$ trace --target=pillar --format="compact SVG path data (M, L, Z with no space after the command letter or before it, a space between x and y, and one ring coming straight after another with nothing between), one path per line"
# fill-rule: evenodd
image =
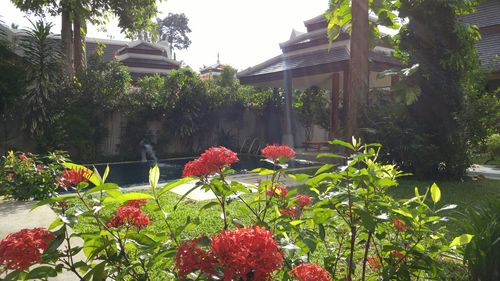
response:
M340 81L340 77L339 73L335 73L332 75L331 94L331 107L330 112L331 110L330 135L329 139L339 138L338 134L340 125L339 114L340 92L340 85L339 87Z
M284 71L284 79L285 101L285 107L284 112L285 116L285 124L282 139L282 143L288 145L293 148L294 146L294 141L292 129L292 106L293 100L292 93L293 95L292 81L292 77L290 71Z

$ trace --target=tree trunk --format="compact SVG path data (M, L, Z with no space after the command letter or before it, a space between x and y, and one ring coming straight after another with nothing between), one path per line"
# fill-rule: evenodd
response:
M63 6L61 17L61 37L64 59L64 68L66 73L68 77L72 78L74 74L73 67L73 43L72 26L70 16L70 12L67 8Z
M82 73L83 69L83 39L82 34L83 30L82 28L80 15L79 15L77 11L74 15L73 29L74 31L74 64L75 74L77 75Z
M352 0L352 31L350 45L350 89L347 107L348 113L347 112L346 136L348 140L353 136L357 136L359 133L358 120L362 107L366 106L366 100L368 96L369 88L369 64L368 60L369 50L369 32L368 9L368 0Z

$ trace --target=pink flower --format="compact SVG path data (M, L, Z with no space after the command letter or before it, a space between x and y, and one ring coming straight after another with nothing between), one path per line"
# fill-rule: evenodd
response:
M24 161L28 159L28 158L25 153L21 153L18 157L21 161Z
M266 191L266 194L271 197L276 197L281 196L282 199L286 199L285 198L288 192L288 189L284 186L280 184L275 184L273 188Z
M382 263L380 257L376 255L366 258L369 265L372 269L377 270L381 268L382 267Z
M300 281L331 281L331 276L329 272L323 268L316 264L304 263L299 265L292 269L289 273L294 276Z
M275 162L285 162L294 157L295 153L293 149L286 145L269 145L267 146L261 150L262 155L266 158L273 160Z
M10 171L6 173L5 179L9 181L10 181L14 178L15 174L14 172Z
M306 205L311 205L313 200L312 199L311 197L301 194L300 194L296 196L296 203L301 207L308 206Z
M138 229L141 229L145 227L150 224L150 218L138 208L130 206L125 206L123 207L119 207L116 212L115 216L108 222L107 226L111 228L118 228L124 225L134 227Z
M287 209L284 209L280 210L280 213L285 216L288 216L292 218L299 218L302 214L302 210L294 206L291 207Z
M36 169L38 173L42 173L44 170L45 169L43 165L41 164L37 164L36 167Z
M24 229L15 233L11 233L0 242L0 265L2 265L8 269L15 269L24 270L33 264L42 262L42 253L48 249L49 244L54 238L53 234L47 230L42 228L35 228L33 229Z
M408 228L408 226L402 221L400 219L394 218L393 220L393 224L396 229L401 232L406 231Z

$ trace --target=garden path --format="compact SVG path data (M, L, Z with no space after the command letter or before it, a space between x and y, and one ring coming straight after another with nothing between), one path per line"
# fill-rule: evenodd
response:
M500 181L500 166L496 165L479 165L475 164L467 170L469 176L482 176L486 178L495 179L499 179Z

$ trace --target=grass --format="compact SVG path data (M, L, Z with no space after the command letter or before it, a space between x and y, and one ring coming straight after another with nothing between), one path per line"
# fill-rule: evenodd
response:
M209 201L202 201L184 200L179 203L174 212L174 206L178 203L180 196L172 193L168 193L161 198L161 203L164 208L170 215L169 221L174 228L178 227L184 224L188 217L192 219L199 218L199 224L188 230L183 232L181 239L185 239L202 236L209 236L220 231L224 227L220 215L220 207L216 206L206 209L202 209ZM448 216L454 216L468 207L475 206L487 199L500 196L500 181L496 180L482 179L483 180L462 182L450 181L444 181L438 182L442 195L442 199L439 205L454 204L458 205L456 209L452 211L448 211ZM425 190L433 183L430 181L420 181L408 179L402 179L399 186L390 191L391 196L401 199L414 197L414 187L418 185L420 194L425 193ZM445 276L443 280L467 280L467 273L465 268L460 263L444 260L442 264ZM153 210L154 204L150 203L142 208L152 216L153 224L147 228L154 232L165 232L166 228L165 224L159 217L155 217ZM247 217L243 204L235 202L229 205L228 210L231 215L239 219ZM459 226L453 219L446 223L450 239L461 234ZM74 231L92 231L93 225L80 222ZM243 225L251 224L251 222L248 218L241 221ZM111 212L107 216L111 217Z

